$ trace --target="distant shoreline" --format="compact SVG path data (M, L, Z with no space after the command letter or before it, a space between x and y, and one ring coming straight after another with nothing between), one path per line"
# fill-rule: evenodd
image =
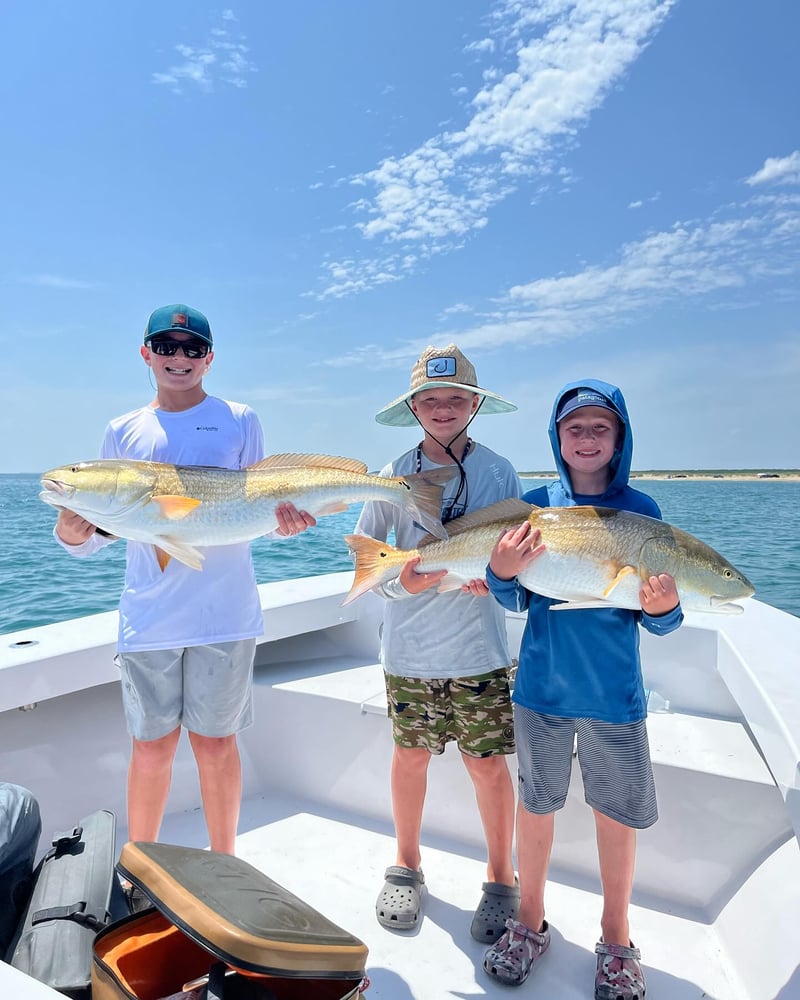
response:
M705 470L681 471L656 470L634 471L630 473L630 480L692 480L697 481L714 480L776 482L800 482L800 470L796 469L782 470ZM541 472L525 471L519 473L520 477L553 479L557 477L554 471Z

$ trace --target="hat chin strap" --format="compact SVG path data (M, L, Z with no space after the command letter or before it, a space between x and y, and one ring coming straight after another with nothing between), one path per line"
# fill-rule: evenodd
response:
M480 400L478 405L463 428L456 433L446 445L434 435L423 427L424 432L433 439L439 446L443 448L446 454L453 459L458 468L463 474L463 468L459 459L451 449L452 444L462 433L466 432L471 423L477 415L486 398L485 396L480 396ZM416 421L422 426L421 422L411 406L409 398L404 401Z

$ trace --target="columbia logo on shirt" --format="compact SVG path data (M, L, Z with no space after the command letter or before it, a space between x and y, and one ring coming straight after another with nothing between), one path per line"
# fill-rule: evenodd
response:
M218 426L198 425L195 430L199 431L218 432L219 430Z

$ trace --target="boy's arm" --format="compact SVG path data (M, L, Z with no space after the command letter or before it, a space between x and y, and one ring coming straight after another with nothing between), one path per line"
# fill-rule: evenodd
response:
M496 542L491 554L486 577L489 590L502 606L508 610L517 611L526 610L530 602L530 593L518 582L518 576L531 562L542 554L545 548L538 529L532 530L527 520L517 527L503 531Z
M424 590L437 585L446 572L431 574L416 574L415 567L420 561L420 557L415 557L404 564L399 576L387 581L372 588L373 592L387 600L407 599ZM385 501L367 501L364 505L354 530L356 534L366 535L384 543L395 526L395 508ZM391 469L383 469L380 475L391 475Z
M76 513L66 509L61 509L52 533L60 546L72 555L81 558L88 557L118 539L102 531Z
M683 623L683 614L674 578L668 574L661 574L644 581L639 595L642 608L641 625L649 632L659 635L665 635L677 629Z
M63 507L59 512L53 531L54 538L64 550L77 557L82 558L90 556L118 539L92 524L76 513ZM105 430L99 453L100 459L114 459L119 457L111 425Z

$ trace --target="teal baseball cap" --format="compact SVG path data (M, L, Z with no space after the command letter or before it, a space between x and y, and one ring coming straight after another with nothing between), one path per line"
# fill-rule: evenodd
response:
M208 319L199 311L184 304L173 304L160 307L152 312L147 322L144 333L145 344L156 335L173 331L187 333L213 347L213 337Z

